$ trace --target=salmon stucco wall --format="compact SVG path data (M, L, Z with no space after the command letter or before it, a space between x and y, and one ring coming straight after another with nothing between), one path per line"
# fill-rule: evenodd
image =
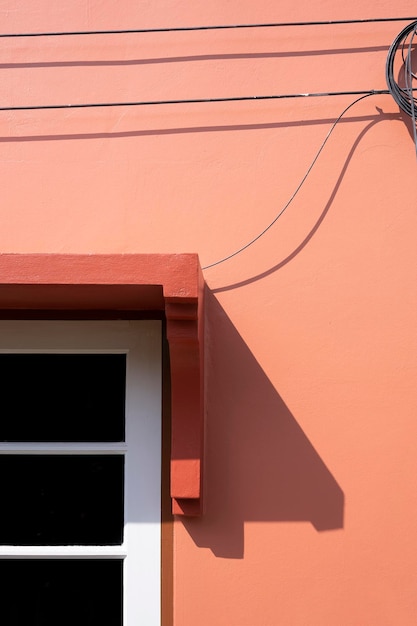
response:
M410 121L389 94L373 94L354 104L338 122L302 187L276 223L252 245L226 261L203 270L206 282L206 419L205 512L201 518L174 521L174 626L415 626L417 618L417 337L416 156ZM245 246L271 223L293 195L337 117L359 96L351 95L113 107L0 111L0 253L150 253L197 252L205 268ZM385 60L391 43L417 11L411 0L332 1L314 0L286 3L269 0L151 1L71 0L67 2L0 0L1 33L123 29L408 17L406 21L101 35L0 39L0 108L40 105L223 98L244 96L385 90Z

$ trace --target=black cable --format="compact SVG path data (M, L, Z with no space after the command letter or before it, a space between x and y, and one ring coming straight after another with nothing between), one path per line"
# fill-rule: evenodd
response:
M341 20L325 20L321 21L264 23L196 26L135 29L109 30L73 31L50 32L30 33L20 33L0 34L0 38L37 37L60 36L106 35L117 34L135 34L158 33L178 32L201 31L239 29L260 28L295 27L330 25L355 24L385 22L408 21L417 19L416 17L396 17L392 18L376 18Z
M417 29L417 23L414 27L408 46L407 55L405 61L405 87L407 92L408 98L410 103L414 102L413 91L413 78L415 78L415 75L412 70L412 58L411 60L413 42ZM411 107L412 113L412 118L413 136L416 154L417 157L417 140L416 117L416 107L415 105Z
M120 102L98 103L61 104L53 105L36 105L10 106L0 107L0 111L15 111L40 110L83 108L108 107L141 106L174 105L179 104L196 104L209 103L232 102L260 100L291 99L313 97L328 97L350 95L375 94L386 94L390 93L388 89L382 90L360 90L348 91L326 92L300 93L290 94L264 95L229 97L184 99L170 100L144 101Z
M408 36L417 28L417 21L415 20L404 28L397 36L390 47L387 57L386 66L386 80L390 92L399 107L411 117L415 114L416 100L412 95L412 89L400 86L394 77L394 63L397 53L400 48L403 50ZM410 49L408 53L410 59Z
M203 267L202 269L206 270L222 263L236 256L251 246L268 232L284 213L290 205L300 190L314 166L331 135L339 122L349 109L362 100L373 95L375 95L380 92L371 91L356 99L347 106L337 118L332 125L320 147L303 177L291 196L284 206L275 217L260 233L247 243L232 253L221 259Z
M261 238L278 220L284 213L299 192L318 159L328 140L339 122L346 112L358 102L373 95L391 93L400 108L412 117L415 128L416 116L416 100L413 96L413 90L411 82L414 75L411 69L411 47L414 36L417 31L417 21L415 17L399 18L375 18L356 20L340 20L304 22L269 23L163 28L93 31L82 31L0 34L1 38L63 36L154 33L217 30L235 29L330 25L343 24L404 21L414 20L399 33L390 48L387 56L386 69L387 90L349 91L250 96L215 98L125 102L111 103L89 103L54 105L43 105L8 107L0 107L0 111L13 111L102 107L139 106L202 103L298 98L311 97L324 97L344 95L360 95L343 110L331 127L314 158L300 182L288 201L271 222L255 237L242 247L225 257L202 268L205 270L220 264L243 252ZM405 89L401 88L393 77L393 67L396 54L400 46L403 46L411 31L413 33L408 50L406 69L408 76ZM417 152L417 136L415 132L415 143Z
M416 128L417 108L417 100L413 95L412 79L416 77L412 71L411 62L412 45L414 38L417 33L417 20L415 20L402 30L396 38L390 48L387 56L386 69L386 76L389 92L393 97L402 110L412 117L413 125L414 139L417 153L417 132ZM351 107L361 100L377 93L383 93L382 89L379 91L370 91L355 100L346 107L334 122L309 167L295 190L288 201L271 222L255 237L246 244L227 256L202 268L205 270L220 264L230 259L239 254L255 243L274 225L287 209L300 190L310 173L329 138L340 120ZM405 63L405 88L400 87L394 78L393 73L394 60L401 45L402 47L403 60ZM404 58L404 49L405 43L411 32L412 34L409 44L406 58Z

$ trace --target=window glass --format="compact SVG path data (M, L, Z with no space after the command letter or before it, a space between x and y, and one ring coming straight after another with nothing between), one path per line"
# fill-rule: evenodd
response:
M0 455L0 474L2 478L2 512L0 518L0 545L114 545L123 543L124 503L124 456L117 455Z
M0 386L2 413L0 424L0 441L7 442L25 441L30 442L93 442L119 442L125 439L125 402L126 354L17 354L0 354Z
M122 560L73 560L45 559L13 560L5 559L0 561L0 578L2 623L13 626L122 626Z

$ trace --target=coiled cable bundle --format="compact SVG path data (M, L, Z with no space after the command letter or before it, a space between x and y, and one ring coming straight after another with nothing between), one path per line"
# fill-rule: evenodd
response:
M417 100L413 94L413 80L417 77L412 70L412 49L413 41L417 33L417 20L407 26L401 31L393 42L388 52L386 64L386 79L389 90L394 99L400 108L410 116L415 122L417 113ZM404 64L404 83L402 87L394 78L394 64L396 56L400 50Z

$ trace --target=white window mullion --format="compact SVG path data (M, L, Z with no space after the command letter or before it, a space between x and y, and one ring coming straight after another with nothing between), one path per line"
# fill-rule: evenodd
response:
M95 558L106 558L125 559L127 552L123 545L111 546L82 546L0 546L0 559L5 558L17 558L21 559L32 558Z
M21 442L17 443L14 442L10 443L0 443L0 455L36 454L51 455L57 454L61 455L66 454L125 454L128 446L124 443L43 443Z

